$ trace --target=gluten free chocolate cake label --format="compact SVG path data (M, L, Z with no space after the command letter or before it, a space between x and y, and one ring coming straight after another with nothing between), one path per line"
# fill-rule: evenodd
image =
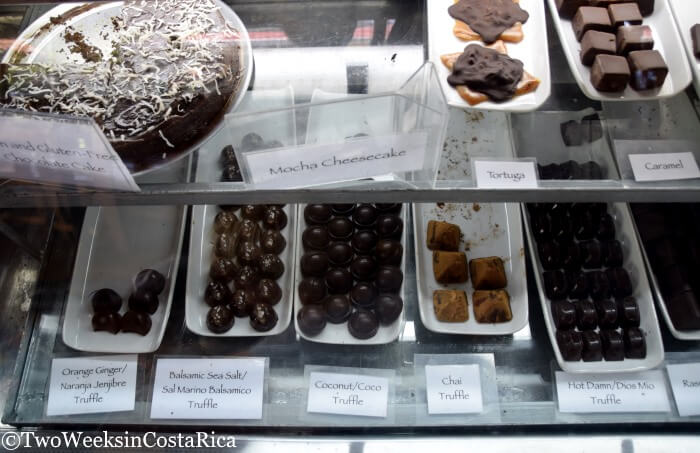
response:
M661 370L653 370L643 372L619 374L574 374L556 371L556 388L560 412L585 413L603 413L670 412L670 406L665 378Z
M320 413L374 417L387 417L387 412L389 380L383 377L319 372L311 372L309 376L309 385L307 411L311 413Z
M0 111L0 178L6 178L83 187L127 191L140 191L130 173L93 120L52 115L36 115L4 110Z
M478 413L483 412L483 407L479 364L469 365L425 365L428 410L429 414L455 414Z
M700 178L700 171L693 153L689 152L676 153L629 154L629 158L635 180L640 182L691 179Z
M538 187L537 175L534 161L504 161L478 160L473 160L474 172L477 187L482 188L534 188Z
M667 364L666 368L668 373L676 404L680 416L691 416L700 415L700 363L688 363L686 364Z
M263 406L265 367L265 358L209 359L179 359L159 359L156 368L151 409L151 419L261 419Z
M135 404L135 395L137 368L137 355L118 355L106 357L53 358L51 369L49 394L47 408L47 416L128 411L134 410Z

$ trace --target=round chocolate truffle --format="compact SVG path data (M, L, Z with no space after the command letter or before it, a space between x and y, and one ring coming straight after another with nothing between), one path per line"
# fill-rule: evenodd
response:
M378 215L378 211L373 205L369 204L360 204L355 207L352 215L352 219L355 224L359 227L364 228L372 227L375 223Z
M257 284L260 278L260 274L256 267L246 265L242 266L239 272L234 281L235 287L238 289L250 289L254 288Z
M354 224L348 219L344 217L337 217L328 222L328 231L331 239L336 240L350 240L353 234L354 230Z
M382 239L377 242L375 250L375 257L378 263L384 265L395 265L397 266L401 264L403 252L403 247L400 242L394 240Z
M251 220L256 222L262 220L265 210L265 205L244 205L242 208L241 215L243 218Z
M321 277L324 276L329 264L329 259L327 253L322 251L311 251L313 252L308 252L303 255L300 261L302 275L306 277L311 276Z
M127 311L121 319L121 331L135 333L144 336L151 330L152 322L149 315L145 313L132 311Z
M353 213L355 206L354 204L333 204L331 207L332 211L334 215L343 216L349 216Z
M354 253L351 247L347 243L339 242L334 242L329 245L327 250L329 261L332 264L336 266L343 267L348 266L351 262L354 256Z
M356 253L361 254L369 254L373 252L375 248L378 241L378 238L375 232L370 230L363 230L355 233L353 237L351 242L352 246Z
M266 278L262 278L258 283L256 291L257 301L271 305L275 305L281 300L282 296L282 291L280 287L275 280Z
M260 271L261 276L270 278L271 279L278 279L283 275L284 271L284 265L280 258L275 254L265 254L260 257L258 262L258 266Z
M225 304L229 302L231 296L231 292L228 286L222 282L214 281L209 281L205 290L205 302L211 306L221 305Z
M357 256L352 262L350 268L352 275L356 280L363 281L371 280L374 276L377 270L377 264L375 260L370 256Z
M138 273L134 279L134 289L140 289L154 293L157 295L161 293L165 286L165 277L158 271L151 269L144 269Z
M332 268L325 273L325 280L329 293L334 294L340 294L347 293L352 288L353 282L352 276L348 270L344 268Z
M215 245L214 250L216 257L232 258L235 256L236 250L236 240L232 234L228 233L222 233L217 239Z
M122 303L122 298L113 290L108 288L104 288L96 291L92 294L91 301L94 313L115 313L120 310Z
M253 241L243 241L238 244L236 255L238 260L242 264L254 265L258 263L262 254L260 247Z
M265 332L270 330L278 323L278 317L274 309L270 305L262 303L255 303L251 310L250 317L250 323L254 330L261 332Z
M154 293L140 289L138 289L130 295L128 303L129 309L134 311L143 312L150 314L154 314L157 310L159 304L158 295Z
M226 232L230 232L233 228L238 222L238 218L233 212L229 211L220 211L215 217L213 226L214 230L217 234L221 234Z
M305 207L304 212L304 219L308 225L320 225L325 224L331 219L332 213L330 205L320 204L310 204Z
M264 253L270 253L281 254L284 250L286 246L286 240L282 234L277 230L268 229L263 232L261 238L260 242L261 248Z
M302 243L306 249L321 250L327 247L329 242L329 235L326 226L311 226L306 228L302 235Z
M235 319L234 314L227 306L219 305L209 309L206 319L207 328L214 333L223 333L229 330L233 327Z
M266 145L262 137L256 133L251 132L243 136L241 142L240 148L242 151L246 151L262 149Z
M359 309L350 316L348 323L348 330L353 337L360 339L368 339L376 335L379 325L376 315L371 310Z
M318 277L306 277L299 283L298 290L299 297L302 304L319 303L322 301L326 294L326 286L324 280Z
M377 297L375 304L375 311L380 324L385 325L391 325L399 316L403 308L403 301L398 295L382 294Z
M325 306L327 320L335 325L346 321L352 312L352 306L347 295L337 295L331 295L326 298L323 305Z
M403 274L399 268L395 266L381 266L377 272L376 281L377 288L381 292L395 292L400 289L403 281Z
M377 295L377 291L374 285L368 282L359 282L350 290L350 300L356 305L363 308L373 308Z
M248 241L257 242L260 236L260 228L257 222L253 220L247 219L242 219L237 226L237 230L241 241Z
M301 307L297 314L297 322L300 329L306 336L312 337L317 335L325 328L326 324L325 309L320 305L308 305Z
M220 281L226 283L232 281L236 274L237 266L234 261L228 258L215 258L212 262L210 266L209 276L210 276L212 280Z
M248 289L236 289L233 293L231 301L228 305L229 309L233 312L234 316L239 317L245 317L250 315L250 312L256 300L256 295L255 291Z
M400 212L401 208L401 204L397 203L378 203L374 205L376 206L377 210L383 213L392 213L396 214Z
M398 239L401 237L403 230L403 222L399 216L392 214L382 214L377 219L375 229L380 238L389 238Z
M119 313L113 312L96 312L92 318L92 325L93 331L102 331L109 332L113 334L117 334L120 330L121 322L121 317Z
M282 209L272 206L270 206L265 210L262 221L265 228L270 229L277 230L281 230L285 228L287 224L288 219L286 213Z

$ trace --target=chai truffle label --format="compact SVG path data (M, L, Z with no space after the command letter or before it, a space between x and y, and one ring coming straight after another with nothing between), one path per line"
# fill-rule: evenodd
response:
M206 359L178 359L161 359L157 361L151 409L151 419L262 419L265 369L266 358Z
M556 379L556 389L560 412L585 413L603 413L670 412L670 405L665 378L661 370L653 370L644 372L617 374L574 374L557 371L555 375Z
M132 411L135 406L135 393L137 369L137 355L132 355L114 356L104 357L58 358L53 359L51 369L49 394L46 415L50 416L74 414L101 413L125 411Z
M668 364L666 366L679 415L683 417L690 416L700 415L700 363L688 363L684 364Z
M635 181L639 182L689 179L700 178L700 171L693 153L689 152L683 152L679 153L661 153L629 154L629 159L632 169Z
M477 187L482 188L534 188L538 187L537 175L534 161L497 161L473 159L474 173Z
M455 414L478 413L483 412L483 407L479 364L471 364L469 365L425 365L428 410L429 414Z
M309 385L307 411L311 413L320 413L374 417L387 417L387 412L389 380L383 377L319 372L312 372L309 376Z

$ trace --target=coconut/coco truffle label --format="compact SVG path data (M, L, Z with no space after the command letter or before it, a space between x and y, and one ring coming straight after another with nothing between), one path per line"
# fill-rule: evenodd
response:
M425 365L428 410L429 414L455 414L478 413L483 412L483 407L479 364L471 364L469 365Z
M311 413L320 413L374 417L387 417L389 379L383 377L319 372L311 372L309 376L309 385L307 411Z

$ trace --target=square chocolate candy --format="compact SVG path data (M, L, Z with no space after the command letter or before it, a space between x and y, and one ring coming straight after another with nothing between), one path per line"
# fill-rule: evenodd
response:
M589 4L588 0L556 0L556 4L559 15L563 18L567 19L571 19L575 14L578 9L582 6L586 6Z
M668 68L663 58L659 52L654 50L631 51L628 57L630 69L632 74L630 83L635 90L643 90L657 88L662 86L668 73Z
M630 69L626 59L620 56L603 54L599 54L595 58L592 66L590 79L592 84L598 91L609 92L623 91L629 82L630 76Z
M693 52L696 58L700 58L700 24L695 24L691 29L691 37L693 45Z
M581 48L580 55L582 64L588 66L592 65L596 55L603 54L616 55L616 37L611 33L602 32L594 30L589 30L584 35L581 41Z
M645 25L631 25L618 28L616 37L617 43L617 53L621 55L628 55L631 51L648 50L653 49L654 43L651 28Z
M572 26L575 34L578 41L581 41L585 33L590 30L594 30L604 32L610 32L613 30L608 13L606 8L582 6L577 11L572 21Z
M643 19L637 3L616 3L608 6L608 11L613 27L617 28L626 25L641 25Z

